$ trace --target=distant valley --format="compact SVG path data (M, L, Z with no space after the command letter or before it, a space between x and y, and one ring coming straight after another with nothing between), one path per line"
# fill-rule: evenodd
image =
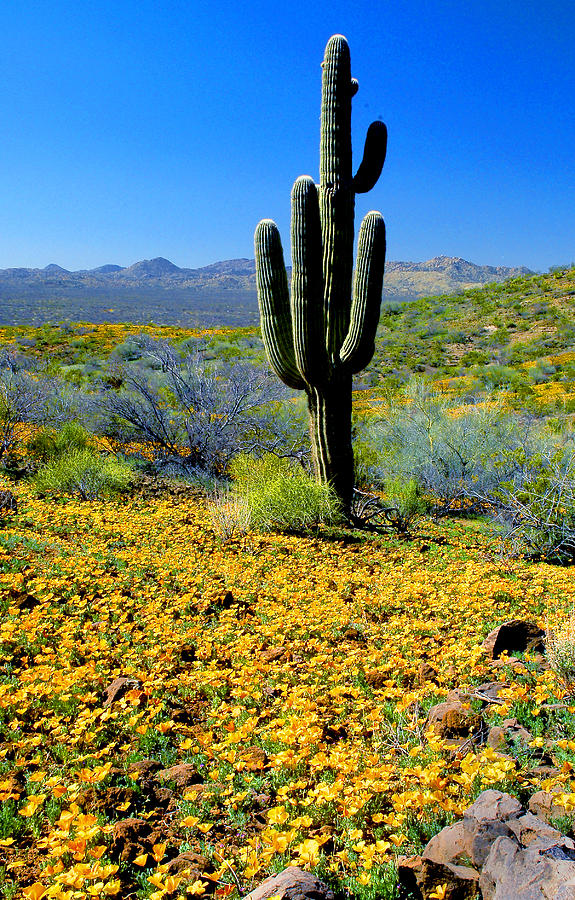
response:
M0 325L34 324L63 321L159 323L194 327L239 326L256 324L258 319L254 260L244 259L226 260L196 269L180 268L165 258L138 261L127 268L110 263L91 270L69 271L53 263L41 269L11 268L0 270ZM531 273L528 268L480 266L462 259L441 256L422 263L389 261L386 266L384 302L402 302L437 294L454 294L468 288Z

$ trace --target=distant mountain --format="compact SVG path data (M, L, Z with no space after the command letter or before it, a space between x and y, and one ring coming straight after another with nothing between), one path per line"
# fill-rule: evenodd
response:
M159 323L201 326L255 324L258 319L254 260L244 258L220 261L197 269L181 268L163 257L139 261L127 267L109 264L89 270L69 271L54 263L42 268L11 268L0 270L0 325L28 323L32 324L63 319L79 321L154 321ZM387 262L384 286L384 301L404 301L435 294L456 293L464 289L531 273L528 268L479 266L462 259L441 256L422 263Z

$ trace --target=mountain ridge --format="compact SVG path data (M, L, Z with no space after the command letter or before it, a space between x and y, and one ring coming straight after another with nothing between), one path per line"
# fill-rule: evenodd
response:
M24 322L37 324L62 319L78 321L154 321L160 324L188 324L206 327L252 325L258 322L255 268L255 260L246 258L223 260L195 269L180 267L163 256L138 261L126 267L109 263L95 268L70 271L53 262L43 268L14 267L0 270L0 326ZM387 261L384 283L384 302L403 302L431 295L457 293L465 289L533 273L525 267L480 266L458 257L439 256L423 262Z

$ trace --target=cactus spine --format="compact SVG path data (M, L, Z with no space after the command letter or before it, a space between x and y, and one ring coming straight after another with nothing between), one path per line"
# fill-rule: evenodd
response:
M372 359L380 308L385 258L385 225L380 212L368 212L360 227L354 276L353 269L354 217L355 194L369 191L379 179L386 153L387 133L384 123L375 121L368 129L362 162L354 178L352 171L351 126L351 101L359 86L351 76L349 47L344 36L334 35L327 44L323 63L319 186L308 176L299 177L292 188L291 203L292 280L290 297L279 230L273 220L261 220L255 232L256 277L263 339L270 365L286 385L307 392L314 469L319 480L331 482L345 511L350 509L354 484L351 430L352 377Z

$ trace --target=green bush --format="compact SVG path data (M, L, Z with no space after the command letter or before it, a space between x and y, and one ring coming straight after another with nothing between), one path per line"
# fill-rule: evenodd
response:
M133 469L129 464L111 456L101 456L90 449L74 449L57 457L44 465L39 471L35 479L35 485L39 493L48 494L67 494L78 497L83 500L92 500L110 496L126 489L134 477Z
M321 524L334 524L341 520L335 493L329 485L317 482L293 461L278 458L270 454L258 459L243 453L234 459L229 469L233 480L232 494L248 506L250 525L261 530L282 530L296 532Z
M31 437L27 444L27 452L31 457L40 462L44 463L74 451L89 450L95 452L96 444L93 436L78 423L73 421L65 424L60 430L44 428Z
M425 514L429 505L423 496L420 486L415 478L404 479L399 477L385 479L383 486L383 491L388 509L388 518L398 532L408 532L410 526L415 519Z

